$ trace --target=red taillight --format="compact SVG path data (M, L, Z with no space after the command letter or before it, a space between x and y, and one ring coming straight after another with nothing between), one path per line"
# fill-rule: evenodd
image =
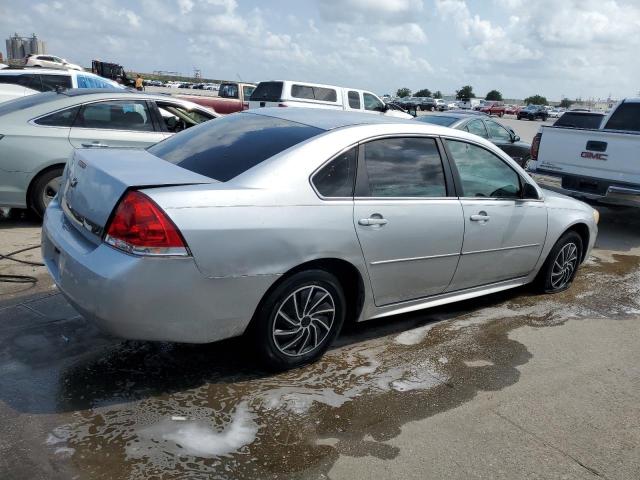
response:
M538 157L539 149L542 133L540 132L535 135L532 142L530 150L531 158L531 160L537 161Z
M108 227L105 237L105 242L117 248L127 252L142 255L177 255L184 256L189 254L186 245L178 229L160 207L147 196L137 191L128 191L117 206Z

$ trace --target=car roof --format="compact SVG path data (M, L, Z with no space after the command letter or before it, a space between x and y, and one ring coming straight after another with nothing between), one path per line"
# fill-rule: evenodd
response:
M367 113L353 112L349 112L341 110L327 109L320 109L296 107L281 108L277 107L264 108L245 110L241 114L250 114L266 116L290 121L325 130L331 130L349 126L367 124L416 124L413 120Z
M0 70L0 74L41 74L66 75L71 75L73 71L64 69L30 68L5 68ZM78 73L85 73L95 75L90 72L81 72L75 71Z

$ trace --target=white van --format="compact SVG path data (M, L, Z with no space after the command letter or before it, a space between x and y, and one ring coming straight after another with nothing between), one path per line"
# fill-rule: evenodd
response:
M92 73L73 70L34 68L27 68L19 69L5 68L0 71L0 102L28 95L49 91L54 91L58 89L83 88L99 89L106 88L125 88L111 80L99 76Z
M388 106L376 95L367 91L350 88L293 81L281 80L283 81L272 81L260 82L250 97L249 104L250 109L265 107L295 107L318 108L365 112L403 118L413 118L411 115Z

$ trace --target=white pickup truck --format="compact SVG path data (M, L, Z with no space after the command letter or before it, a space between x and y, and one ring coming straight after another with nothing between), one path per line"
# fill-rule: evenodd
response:
M632 206L640 206L640 98L622 100L605 118L597 129L588 129L554 126L543 126L533 140L531 150L532 157L527 167L540 186L576 197L594 200L604 203Z

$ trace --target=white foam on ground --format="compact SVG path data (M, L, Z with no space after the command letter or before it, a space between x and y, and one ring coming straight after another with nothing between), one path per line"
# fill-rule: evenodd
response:
M427 325L410 330L404 332L395 337L395 342L404 345L414 345L419 343L426 337L428 333L437 323L432 323Z
M155 448L181 455L188 454L200 457L212 457L228 455L251 443L255 440L258 428L248 410L247 404L243 402L238 405L232 417L230 424L222 431L215 431L210 425L203 421L181 421L177 422L167 419L138 431L138 436L142 439L150 440L154 442L162 442ZM146 450L148 448L131 446L128 453L135 453L140 449Z
M463 362L466 366L471 367L476 367L493 366L494 364L493 362L486 360L485 360L479 359L481 360L477 360L465 361Z

